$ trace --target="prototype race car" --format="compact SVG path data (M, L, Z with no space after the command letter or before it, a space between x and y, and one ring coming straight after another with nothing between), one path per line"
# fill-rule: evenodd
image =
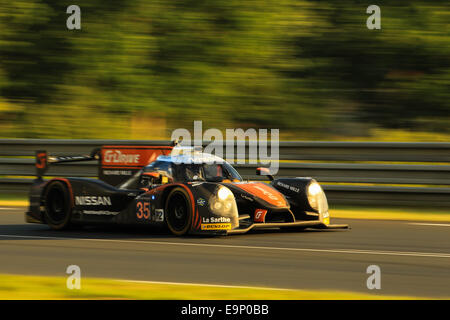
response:
M326 196L320 185L314 179L301 177L273 179L266 168L256 168L257 175L265 175L273 181L269 183L244 181L237 171L225 160L189 147L169 146L104 146L87 156L49 157L45 151L36 151L37 178L31 187L29 209L26 213L26 221L32 223L45 223L55 230L66 229L73 225L107 224L134 225L155 225L166 226L175 235L180 236L188 234L223 235L245 233L252 229L277 228L301 229L308 228L347 228L347 225L331 225ZM99 179L73 177L42 180L49 164L79 161L88 161L98 159L99 167Z

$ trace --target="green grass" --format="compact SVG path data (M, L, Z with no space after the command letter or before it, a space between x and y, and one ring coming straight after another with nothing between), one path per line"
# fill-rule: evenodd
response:
M81 278L81 290L69 290L66 286L67 277L29 276L0 274L0 299L4 300L21 299L19 300L52 299L142 299L151 300L155 299L168 300L188 299L209 300L228 300L232 299L243 300L337 300L343 299L348 300L402 299L428 299L425 297L389 296L376 294L340 291L318 290L290 290L271 288L243 287L228 287L208 285L157 283L125 281L111 279Z
M28 201L28 195L26 194L16 194L4 193L0 193L0 206L28 206L29 202Z
M19 194L21 193L0 193L0 206L28 206L28 195L25 193Z

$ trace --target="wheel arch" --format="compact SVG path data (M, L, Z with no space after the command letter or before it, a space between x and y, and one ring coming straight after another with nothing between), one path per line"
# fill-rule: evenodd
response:
M69 192L70 202L70 206L72 210L74 206L74 196L72 186L69 180L65 178L53 178L47 182L45 186L42 190L41 197L41 205L45 205L45 201L44 197L48 189L52 184L53 182L57 181L61 182L66 185L67 188Z
M44 212L42 215L42 222L45 223L55 230L59 230L66 229L72 225L72 214L74 206L74 200L72 186L69 180L65 178L55 178L48 181L44 187L42 192L41 199L41 203L44 207ZM67 212L67 218L64 218L58 225L58 222L52 221L53 218L47 216L48 214L47 199L48 193L50 193L53 185L55 185L55 188L63 191L64 195L68 201Z
M197 227L199 227L200 222L199 213L196 207L194 192L189 187L184 184L180 183L176 183L164 188L164 189L161 196L162 202L165 210L166 206L167 199L172 190L176 188L180 188L184 190L185 190L188 195L188 200L191 206L192 213L192 217L191 222L188 233L193 230L197 229Z

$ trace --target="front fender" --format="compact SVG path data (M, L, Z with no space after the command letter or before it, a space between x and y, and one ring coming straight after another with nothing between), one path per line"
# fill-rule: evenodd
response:
M190 189L193 195L194 201L194 215L191 233L208 234L226 234L226 231L239 227L238 211L236 201L232 192L229 199L224 202L218 199L217 194L219 188L226 187L216 183L202 182L200 183L192 183L187 185ZM231 205L230 209L226 211L214 209L215 202L221 202L222 207L223 206L228 203Z
M327 225L329 224L329 219L328 204L326 196L323 190L315 179L307 177L298 177L294 178L284 178L276 179L271 182L272 186L285 195L289 202L296 218L305 218L313 216L315 214L320 221ZM317 186L314 194L309 194L308 188L312 185Z

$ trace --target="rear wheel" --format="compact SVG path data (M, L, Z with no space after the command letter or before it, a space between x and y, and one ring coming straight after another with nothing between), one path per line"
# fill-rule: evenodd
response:
M192 222L192 215L193 215L188 193L182 188L177 187L172 190L167 197L165 209L167 226L174 235L180 236L184 235L188 232Z
M46 223L54 230L60 230L68 228L70 224L71 214L71 196L66 185L59 181L52 181L46 189L44 196L45 206L45 210L44 215Z

